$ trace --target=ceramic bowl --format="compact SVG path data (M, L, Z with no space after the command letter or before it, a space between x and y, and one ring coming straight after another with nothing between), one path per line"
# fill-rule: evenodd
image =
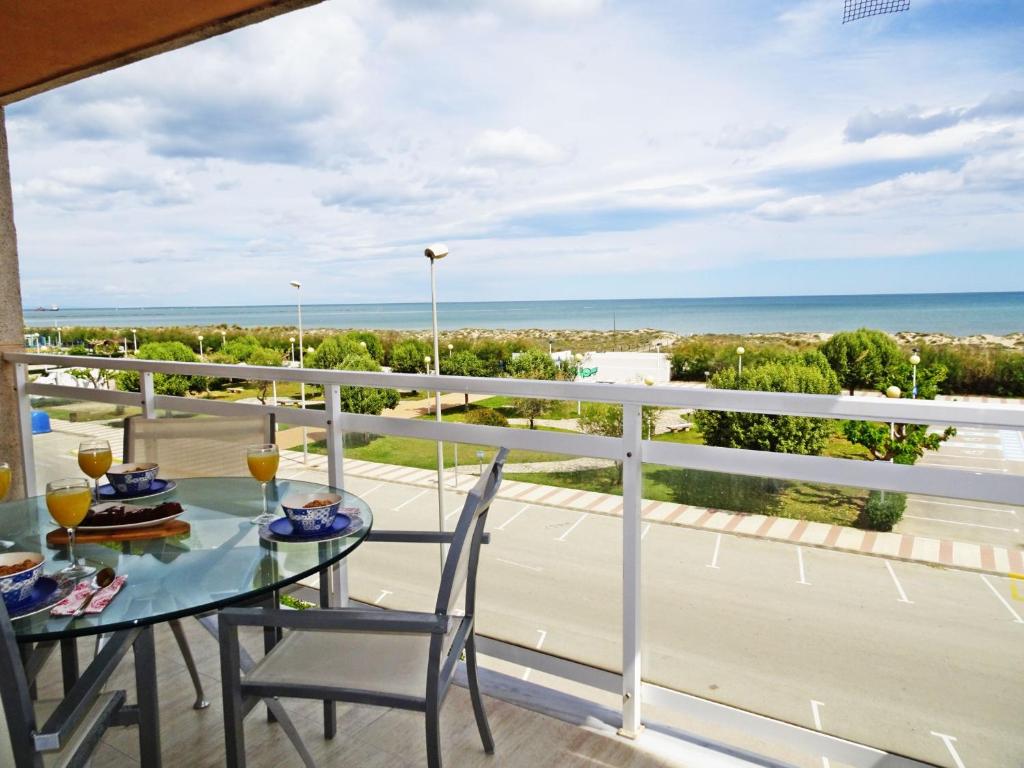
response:
M327 531L332 526L340 508L342 498L338 493L321 492L289 496L281 502L286 515L298 532L311 535ZM304 506L315 501L322 501L327 503L313 507Z
M129 463L112 466L107 472L106 476L117 493L122 494L136 494L148 490L153 480L157 477L159 466L154 463Z
M0 577L0 589L3 601L9 610L17 608L30 600L34 586L42 572L44 558L41 553L23 552L11 552L0 554L0 567L9 567L29 560L33 564L15 573Z

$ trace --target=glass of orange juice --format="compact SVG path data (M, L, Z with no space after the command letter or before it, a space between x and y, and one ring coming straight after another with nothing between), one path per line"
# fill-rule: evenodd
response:
M262 513L252 519L252 524L263 525L270 522L275 518L268 512L266 491L267 485L275 477L279 464L279 453L278 448L275 444L249 445L247 451L247 462L250 473L260 484L262 496Z
M95 572L95 568L80 564L75 553L75 530L85 518L90 508L92 496L88 481L82 478L71 478L49 482L46 487L46 503L50 514L56 523L67 530L69 545L68 554L71 564L58 573L63 577L75 579L90 575Z
M8 493L12 479L12 475L10 465L6 462L0 462L0 502L2 502Z
M78 455L78 464L82 471L94 481L95 489L94 493L96 502L99 503L99 480L112 465L112 455L109 441L97 439L82 441L79 446Z

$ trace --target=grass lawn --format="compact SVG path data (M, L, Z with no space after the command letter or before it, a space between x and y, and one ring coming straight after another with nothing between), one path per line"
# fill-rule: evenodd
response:
M515 398L504 396L495 396L472 403L469 408L484 407L497 410L508 418L524 418L517 410L515 406ZM577 408L576 401L550 400L547 407L538 418L547 419L566 419L577 418Z

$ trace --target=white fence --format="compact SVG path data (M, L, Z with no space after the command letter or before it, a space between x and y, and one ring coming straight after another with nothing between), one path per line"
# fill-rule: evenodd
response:
M81 357L25 353L4 353L4 359L15 364L21 411L21 432L29 488L35 488L29 396L47 396L141 407L144 415L155 418L158 409L223 416L271 412L289 424L326 429L329 483L343 486L343 444L345 432L362 432L448 442L480 444L616 460L623 463L622 569L622 674L607 672L492 639L482 640L482 652L623 695L623 733L636 735L641 725L641 705L644 700L739 727L752 734L794 745L852 766L920 766L918 762L824 734L641 682L641 469L644 462L681 468L930 495L956 499L1019 505L1024 499L1024 477L1001 474L679 444L641 439L641 407L645 405L860 420L1024 430L1024 409L1018 407L927 401L621 385L404 374L289 369L137 360L89 358L90 367L140 371L141 392L120 392L30 383L28 365L82 366ZM623 406L623 434L619 438L354 414L340 411L340 386L360 386L615 403ZM325 411L215 401L155 394L152 376L158 373L323 385Z

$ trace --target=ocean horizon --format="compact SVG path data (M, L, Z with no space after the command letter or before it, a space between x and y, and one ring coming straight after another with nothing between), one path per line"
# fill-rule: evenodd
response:
M438 323L442 330L466 329L628 330L650 328L682 334L728 333L833 332L867 326L890 332L942 333L959 336L982 334L1004 335L1024 330L1024 292L984 293L872 294L861 295L511 301L438 303ZM200 326L296 326L296 305L242 306L62 308L57 311L34 309L24 311L25 325L35 327L73 326L140 327ZM430 302L410 303L314 304L302 306L304 328L361 328L379 330L424 330L431 326Z

